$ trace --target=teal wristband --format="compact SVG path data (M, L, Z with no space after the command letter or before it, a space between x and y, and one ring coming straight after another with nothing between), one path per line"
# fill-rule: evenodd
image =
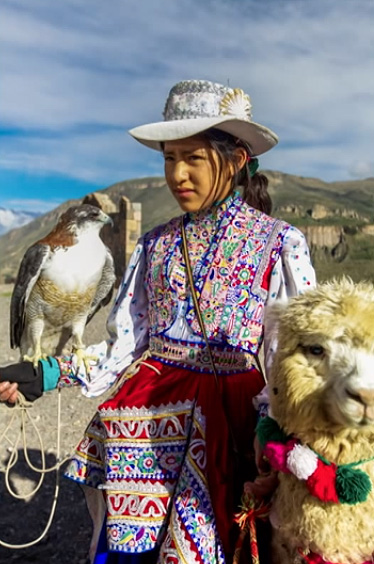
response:
M43 378L43 390L44 392L52 390L56 388L60 377L60 369L58 361L53 357L48 357L47 360L40 360L39 362L42 368Z

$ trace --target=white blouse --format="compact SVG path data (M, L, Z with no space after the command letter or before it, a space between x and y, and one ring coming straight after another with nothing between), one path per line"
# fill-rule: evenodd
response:
M108 339L98 344L87 347L87 353L98 358L97 362L92 362L89 382L83 364L77 370L75 354L73 356L73 365L82 384L82 393L89 397L98 396L106 391L123 371L147 349L149 328L147 310L148 306L146 290L144 284L146 264L142 237L134 251L116 297L115 303L107 321ZM316 286L315 273L310 261L309 250L304 236L296 227L291 227L286 233L281 254L273 269L270 284L266 309L276 302L283 301ZM185 302L180 301L177 318L166 334L170 338L188 341L201 342L201 338L193 333L185 318ZM268 372L277 343L275 328L267 326L265 317L264 351L266 372Z

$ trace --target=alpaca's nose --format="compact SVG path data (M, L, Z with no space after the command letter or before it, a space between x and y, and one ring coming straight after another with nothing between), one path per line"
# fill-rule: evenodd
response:
M353 391L348 392L348 395L367 406L371 406L374 405L374 389L362 388L358 388L360 389L355 389L353 393Z

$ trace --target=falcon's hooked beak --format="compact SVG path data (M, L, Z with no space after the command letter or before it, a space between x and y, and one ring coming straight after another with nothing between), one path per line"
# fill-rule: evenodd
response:
M101 211L101 214L100 214L98 219L102 221L105 224L110 224L113 228L114 223L112 218L108 215L105 213Z

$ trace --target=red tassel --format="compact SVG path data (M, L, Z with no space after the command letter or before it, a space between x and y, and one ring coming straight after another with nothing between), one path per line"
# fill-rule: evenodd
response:
M336 464L327 465L319 459L316 471L306 480L307 487L310 493L319 499L324 502L329 502L338 503L339 501L336 489Z
M259 564L259 558L257 538L256 527L256 519L260 519L264 520L268 517L270 509L270 504L265 504L259 501L251 494L243 494L242 501L241 512L235 514L234 520L239 526L241 530L239 538L236 545L234 553L233 564L239 564L240 557L243 544L246 535L249 533L252 562L254 564Z

